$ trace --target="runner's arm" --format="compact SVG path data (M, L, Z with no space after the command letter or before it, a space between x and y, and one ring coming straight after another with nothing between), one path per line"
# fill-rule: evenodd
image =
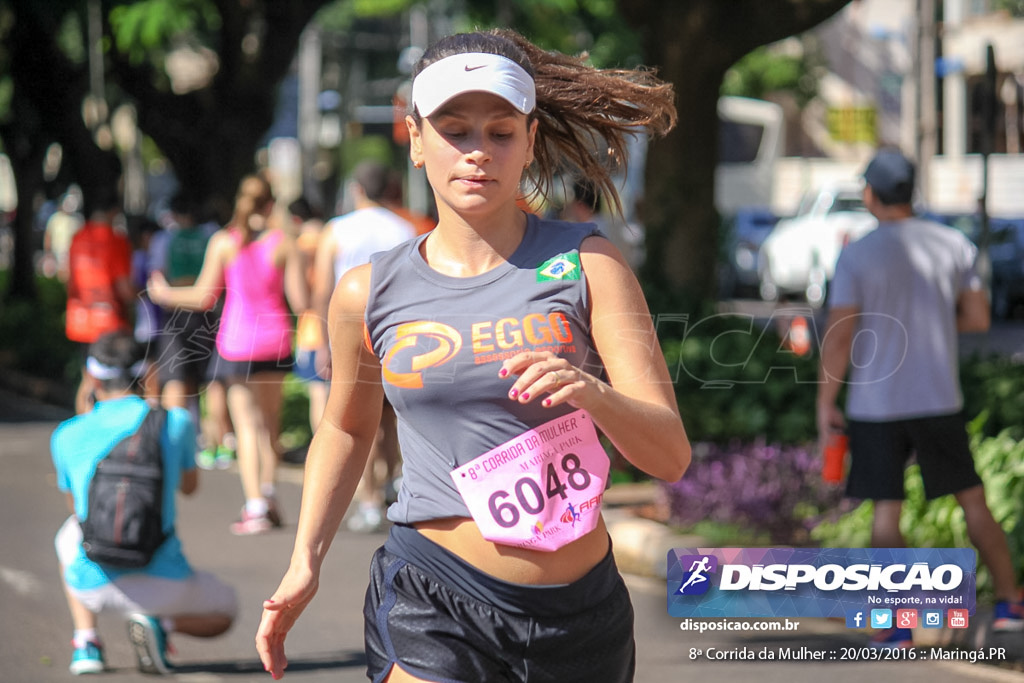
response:
M830 309L828 316L824 336L822 340L816 406L816 421L822 449L831 432L845 428L845 418L836 403L848 369L854 334L856 330L859 308L849 306Z
M230 238L226 232L218 231L209 240L200 272L192 286L171 287L161 272L157 271L151 274L147 290L153 303L169 308L182 308L194 310L211 310L215 305L224 285L224 265L226 261L226 251L233 246Z
M256 637L257 650L265 667L276 680L287 665L284 647L285 636L318 590L321 565L353 496L379 425L383 398L380 366L376 358L363 344L363 320L369 288L370 266L362 266L349 272L343 277L331 302L329 317L334 374L326 409L308 451L298 527L290 565L277 590L264 604L264 612Z
M284 265L284 286L286 299L291 310L297 315L305 311L309 306L309 298L304 273L302 255L294 238L287 235L282 242L282 248L286 249Z
M334 373L324 416L311 445L305 467L304 491L294 555L303 562L318 565L322 560L353 495L380 423L383 398L380 362L364 344L364 317L369 288L369 265L350 270L341 280L331 302L328 317Z
M510 399L525 402L540 400L545 407L565 403L589 412L595 423L624 457L647 474L668 481L678 481L690 463L691 448L679 414L672 383L638 282L616 247L605 238L594 236L584 240L580 252L590 297L591 337L603 363L608 381L584 371L551 352L524 351L503 363L497 376L519 375L509 393Z
M591 328L595 347L603 362L609 380L582 406L589 411L596 423L624 457L644 472L667 481L676 481L683 475L691 460L691 447L679 414L674 390L646 302L636 278L616 247L604 237L588 237L580 247L581 262L587 279L591 305Z
M958 332L977 333L989 331L991 321L990 306L987 293L983 290L965 290L960 295L956 304L956 319Z
M332 294L336 284L336 277L334 265L337 246L334 232L328 224L321 233L314 259L314 271L311 302L312 309L322 322L323 326L323 334L322 338L326 341L329 337L328 320L328 312Z

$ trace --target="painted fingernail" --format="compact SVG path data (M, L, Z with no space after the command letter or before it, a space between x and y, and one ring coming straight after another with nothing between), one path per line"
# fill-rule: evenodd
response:
M524 400L528 400L530 398L530 394L528 393L523 393L521 397L523 401Z
M543 406L548 407L551 405L552 401L550 398L544 399Z
M514 389L511 389L509 393L510 397L514 399L518 397L519 393L517 389L513 388Z
M499 372L499 377L505 378L508 374L508 370L504 368L502 368Z

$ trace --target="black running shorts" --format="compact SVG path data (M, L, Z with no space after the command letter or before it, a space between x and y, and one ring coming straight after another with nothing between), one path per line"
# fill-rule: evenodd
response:
M847 485L847 495L854 498L877 500L904 500L904 471L911 456L915 456L921 472L926 498L932 499L966 490L982 483L976 471L971 453L963 414L958 414L881 422L848 421L848 430L850 441L851 465Z
M374 555L364 609L368 676L375 683L383 681L396 663L410 674L428 681L470 683L516 682L521 683L628 683L633 680L635 661L632 605L611 553L584 577L568 585L534 586L507 583L478 570L408 527L395 525L385 546Z

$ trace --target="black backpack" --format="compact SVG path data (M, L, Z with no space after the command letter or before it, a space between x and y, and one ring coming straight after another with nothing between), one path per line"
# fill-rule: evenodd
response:
M81 524L83 539L82 544L88 558L97 563L119 568L141 568L148 564L156 550L167 539L163 529L162 510L164 477L161 437L166 418L166 411L158 408L149 411L137 431L119 442L97 465L88 490L87 517Z

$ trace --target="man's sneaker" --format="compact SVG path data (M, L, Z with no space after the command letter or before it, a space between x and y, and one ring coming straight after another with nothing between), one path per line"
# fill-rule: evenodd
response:
M912 630L904 628L892 628L879 631L870 639L870 645L875 648L890 649L909 648L913 647Z
M195 459L198 467L204 470L212 470L216 468L217 463L214 451L210 449L203 449L196 454Z
M171 667L166 660L167 641L166 634L159 622L155 617L139 614L134 614L129 617L128 624L128 635L136 656L138 668L143 673L167 675L171 673Z
M105 669L105 663L102 648L98 643L92 642L88 642L82 647L78 648L74 648L69 669L73 675L102 673Z
M262 515L252 515L243 507L240 520L232 523L229 528L232 534L241 536L261 534L271 530L273 526L272 522L266 514Z
M1024 630L1024 603L1018 602L1000 601L995 604L992 626L993 632L1019 632Z

